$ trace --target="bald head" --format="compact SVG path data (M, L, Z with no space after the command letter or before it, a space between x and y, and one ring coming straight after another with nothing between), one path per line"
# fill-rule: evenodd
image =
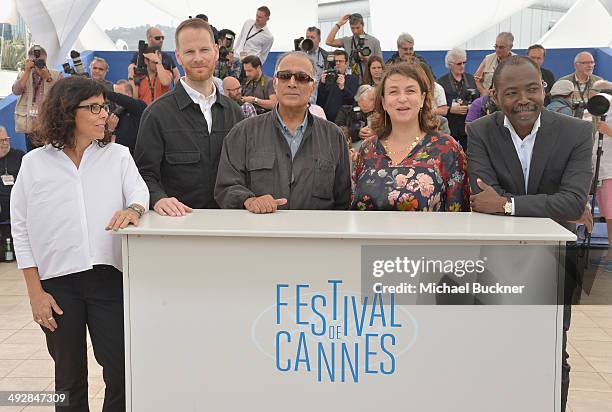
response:
M240 83L235 77L228 76L223 79L224 94L228 97L236 101L239 101L241 97L241 88Z

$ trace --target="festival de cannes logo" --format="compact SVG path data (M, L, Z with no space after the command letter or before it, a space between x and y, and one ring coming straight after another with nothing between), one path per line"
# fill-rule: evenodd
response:
M361 293L344 290L342 281L330 279L326 290L313 290L309 284L276 284L273 294L274 302L259 314L253 322L251 333L253 342L260 352L271 359L277 372L291 374L311 374L317 382L350 382L357 383L365 379L381 378L395 373L398 369L398 358L410 350L416 342L418 334L418 324L409 311L397 305L393 296L376 294L362 297Z

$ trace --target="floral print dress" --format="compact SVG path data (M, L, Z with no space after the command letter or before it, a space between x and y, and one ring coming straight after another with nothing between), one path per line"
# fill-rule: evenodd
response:
M470 211L469 198L469 186L466 170L466 159L463 151L459 145L450 135L427 134L398 165L393 165L391 160L381 142L376 138L362 146L355 167L353 178L354 188L351 209L356 210L442 211L459 212Z

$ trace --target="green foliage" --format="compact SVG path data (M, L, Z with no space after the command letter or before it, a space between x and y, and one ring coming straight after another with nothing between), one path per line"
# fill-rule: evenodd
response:
M26 56L26 49L21 38L16 40L6 40L2 42L2 60L0 63L0 69L11 70L19 70L23 68L23 64L25 60Z

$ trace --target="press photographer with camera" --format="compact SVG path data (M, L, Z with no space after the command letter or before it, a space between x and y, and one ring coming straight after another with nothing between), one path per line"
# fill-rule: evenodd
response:
M359 85L359 81L357 77L351 74L346 74L348 55L346 51L338 49L328 56L328 63L325 71L322 73L318 88L317 105L321 106L324 110L328 119L336 119L338 112L343 105L352 105L355 94Z
M343 105L339 111L334 123L340 127L348 141L349 147L358 150L362 140L368 139L374 136L374 132L370 127L370 115L374 113L375 97L375 87L368 85L360 85L354 99L355 105Z
M128 66L128 79L133 76L134 70L137 65L140 52L150 46L153 47L157 47L160 51L162 50L165 37L159 28L155 27L149 27L146 32L147 41L140 40L139 45L139 52L135 52ZM172 73L172 81L175 82L180 79L180 73L171 55L165 52L161 52L161 57L160 62L164 68Z
M150 46L143 50L142 55L144 62L144 68L137 66L131 67L128 80L133 80L136 87L134 91L134 98L144 101L147 105L169 91L172 80L172 72L165 69L162 63L162 56L161 51L158 46Z
M27 150L29 151L37 147L32 141L33 140L31 134L34 129L39 110L44 100L51 88L62 77L61 72L48 68L46 64L47 54L45 49L38 45L33 45L28 52L28 58L24 63L24 70L18 74L18 76L12 87L12 93L20 97L16 104L14 117L15 121L15 132L26 134L26 142Z
M447 103L451 103L445 116L448 120L450 133L460 143L464 150L467 150L467 135L465 131L465 121L469 108L473 101L479 97L479 95L473 75L465 72L465 67L467 63L467 54L464 49L454 48L446 53L445 60L445 64L449 71L447 74L437 79L437 83L441 85L444 89Z
M362 15L358 13L344 15L332 28L326 39L326 45L333 47L342 47L348 53L349 57L348 61L353 75L357 76L359 84L363 83L364 74L369 56L377 56L383 58L379 40L364 31L364 21ZM335 38L341 27L349 21L351 31L353 35L339 38Z
M271 110L276 104L276 93L273 86L273 82L271 78L263 74L261 60L256 55L247 56L242 60L244 73L246 77L242 89L242 97L243 101L254 105L258 114L262 114Z
M593 74L595 66L595 61L593 55L588 52L579 52L574 59L575 72L562 77L558 80L568 80L572 82L574 86L573 101L575 108L573 117L582 118L586 104L590 96L589 93L595 82L603 78Z
M221 29L218 33L219 59L215 68L214 76L220 79L223 79L228 76L239 78L241 74L241 60L235 55L233 50L235 37L235 33L228 29Z
M321 35L320 29L314 26L312 26L307 28L305 37L301 37L297 39L294 39L294 51L304 51L310 59L315 63L315 78L319 80L325 68L329 53L320 47ZM315 88L315 90L311 96L309 101L313 106L316 102L318 94L318 89Z
M125 80L119 80L114 86L114 90L105 92L107 100L115 104L115 108L109 115L107 119L107 128L112 134L116 143L123 145L129 148L130 152L133 156L141 117L147 105L144 101L133 98L133 87L129 81Z
M553 84L551 91L551 101L546 107L548 110L570 116L574 115L573 97L574 87L570 80L561 79Z

